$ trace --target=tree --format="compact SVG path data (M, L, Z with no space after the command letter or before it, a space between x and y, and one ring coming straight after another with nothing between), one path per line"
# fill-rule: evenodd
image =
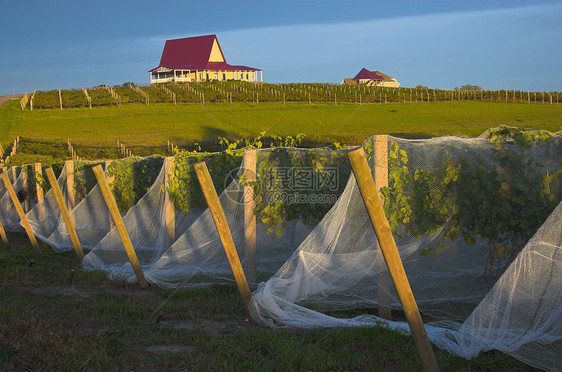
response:
M457 91L459 90L472 91L476 91L483 90L481 86L475 85L467 84L465 85L464 85L459 88L460 87L456 87L453 89Z

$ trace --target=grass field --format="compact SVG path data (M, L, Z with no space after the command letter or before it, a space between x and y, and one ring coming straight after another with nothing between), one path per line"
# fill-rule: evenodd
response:
M73 252L55 254L50 247L44 246L36 253L21 234L10 233L10 246L0 246L0 370L134 370L138 371L171 370L216 371L220 370L279 371L297 370L308 371L342 370L357 371L415 371L423 369L412 339L383 328L292 330L277 330L262 328L247 321L242 303L234 285L197 289L170 291L153 288L142 290L135 286L107 281L104 272L83 273ZM487 352L469 362L434 348L441 371L525 371L533 369L500 352ZM70 273L75 269L71 284Z
M50 247L42 246L40 252L35 252L22 235L9 233L10 246L0 246L0 370L298 370L409 371L422 369L413 340L382 328L293 330L277 330L262 328L247 321L242 303L235 286L228 286L170 291L153 288L142 290L134 286L109 281L104 273L84 273L73 253L56 254ZM89 146L115 146L117 139L128 145L165 146L168 140L183 146L194 143L216 143L219 136L238 138L254 135L264 129L269 134L286 135L305 134L309 144L327 144L335 142L358 144L370 135L383 133L410 138L449 135L476 136L491 127L506 125L559 131L562 125L561 105L476 102L447 102L351 105L256 104L172 105L163 104L148 106L132 104L115 107L80 109L20 111L18 101L12 100L0 107L0 140L5 147L16 136L63 143L69 138L73 144ZM434 349L441 371L525 371L533 369L500 352L482 353L478 358L468 361Z
M383 134L414 138L448 135L477 136L488 128L503 125L544 129L556 132L562 128L562 105L462 101L421 103L317 105L293 104L252 104L174 105L162 104L149 106L133 104L90 109L84 108L77 109L20 111L18 100L12 100L0 107L0 141L5 146L17 136L35 139L65 142L68 138L74 144L92 146L115 146L118 139L128 145L163 146L169 140L179 146L197 143L217 142L217 137L241 138L256 134L265 129L268 134L285 135L305 134L307 143L316 144L329 144L335 142L358 144L370 135Z

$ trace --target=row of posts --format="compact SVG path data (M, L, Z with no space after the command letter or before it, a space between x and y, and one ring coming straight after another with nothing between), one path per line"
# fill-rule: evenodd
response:
M119 142L121 141L117 140L117 146L119 154L124 157L128 157L135 156L132 151L131 149L127 148L125 144Z
M383 275L392 277L425 370L437 372L438 366L414 298L388 222L385 216L379 191L388 181L387 148L387 136L374 136L373 141L373 167L369 166L362 147L347 153L362 197L377 237L377 242L388 269L378 276L380 282ZM246 309L247 314L251 320L249 308L251 294L245 273L252 282L256 282L255 258L256 240L256 222L253 186L244 186L244 238L244 247L246 259L246 271L242 267L224 213L205 162L199 162L193 166L216 227ZM129 236L111 191L107 176L101 165L96 165L93 170L116 228L119 234L140 286L144 289L148 286ZM67 174L67 189L68 207L64 201L51 167L45 170L77 254L81 260L84 256L68 209L72 210L74 206L73 188L74 174L73 161L66 161L65 166ZM34 248L39 249L36 240L7 175L4 171L1 176ZM167 190L165 196L165 221L167 246L171 245L175 238L175 208ZM256 179L256 150L247 150L243 158L246 178L251 181ZM165 185L167 185L172 170L173 158L168 156L164 161L165 173ZM390 285L379 285L379 300L382 304L384 295L389 298ZM0 233L5 244L9 243L0 221ZM36 174L42 174L41 164L35 163ZM37 200L43 197L38 185ZM105 163L106 173L109 164ZM381 296L382 290L387 293Z
M16 154L20 139L19 135L14 140L13 144L12 145L10 153L5 159L3 158L5 154L3 148L0 143L0 145L1 159L2 157L1 165L2 167L9 162L10 157Z

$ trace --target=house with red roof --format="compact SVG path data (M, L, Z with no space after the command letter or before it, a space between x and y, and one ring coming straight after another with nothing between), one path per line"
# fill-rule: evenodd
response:
M151 84L173 82L222 81L230 80L253 81L258 81L258 71L260 74L260 81L262 81L262 70L246 66L231 65L227 63L217 38L215 34L195 37L167 40L164 47L159 66L149 70Z
M376 70L372 71L367 70L366 68L362 68L362 70L353 78L344 78L340 85L359 85L357 84L373 86L392 87L398 87L400 85L396 79L391 77Z

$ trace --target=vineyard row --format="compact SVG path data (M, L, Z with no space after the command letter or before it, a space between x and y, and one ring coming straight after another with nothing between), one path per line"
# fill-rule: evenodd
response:
M102 86L90 89L35 91L30 96L27 92L20 101L21 110L97 107L136 103L148 105L165 103L174 105L181 104L252 103L258 104L268 102L280 103L325 104L401 103L414 102L459 101L463 100L553 104L560 104L560 92L536 92L509 90L447 90L423 88L394 88L307 83L275 84L231 81L227 82L201 82L185 84L163 84L147 86L126 85L115 87Z

